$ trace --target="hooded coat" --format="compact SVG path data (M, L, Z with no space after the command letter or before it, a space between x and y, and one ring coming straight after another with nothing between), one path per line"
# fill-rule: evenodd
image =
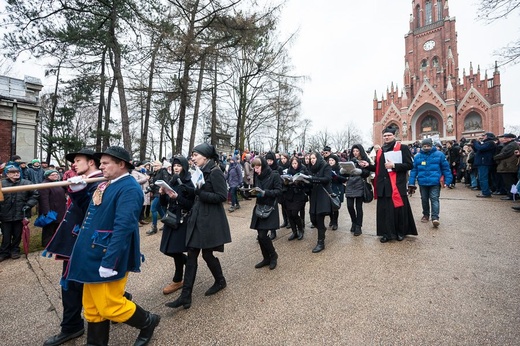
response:
M186 158L182 156L176 156L173 160L173 164L178 163L182 166L182 170L179 175L173 174L168 185L178 194L177 198L172 199L166 194L160 195L160 203L177 216L179 223L178 228L174 229L168 225L164 224L161 240L160 251L166 255L171 256L176 253L186 252L186 234L189 217L189 213L194 203L195 196L188 193L188 189L194 189L194 187L189 170L189 164Z
M364 193L364 186L365 180L370 174L369 170L360 166L357 159L353 154L353 149L358 149L360 152L361 159L371 163L371 161L361 144L354 144L351 149L349 155L348 160L354 163L356 168L360 168L362 172L361 175L350 175L347 182L346 187L345 195L349 198L363 197Z
M332 206L329 194L332 194L331 184L332 168L323 158L318 152L313 152L317 159L315 164L310 166L312 187L310 198L310 214L330 214L332 211Z
M186 243L187 247L202 249L213 249L216 251L223 251L223 244L231 242L231 237L229 225L223 204L227 200L228 190L224 174L215 160L214 154L210 154L209 159L205 166L201 168L205 183L200 189L195 190L196 197L187 226Z
M251 229L262 230L275 230L279 228L279 212L277 202L277 197L281 196L282 190L282 183L279 174L272 171L264 157L259 157L262 169L260 175L254 173L254 185L265 191L264 197L257 197L255 206L252 213L252 218L250 226ZM256 216L255 210L258 205L265 205L274 206L274 209L268 217L264 219L261 219Z

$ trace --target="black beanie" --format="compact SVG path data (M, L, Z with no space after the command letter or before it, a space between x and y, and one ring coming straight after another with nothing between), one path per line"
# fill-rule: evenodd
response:
M275 154L271 151L269 152L265 155L265 159L267 160L269 159L275 161L276 159L276 158Z
M205 157L209 159L213 159L217 161L218 161L219 157L214 146L211 145L207 143L203 143L198 145L193 148L193 152L196 152Z

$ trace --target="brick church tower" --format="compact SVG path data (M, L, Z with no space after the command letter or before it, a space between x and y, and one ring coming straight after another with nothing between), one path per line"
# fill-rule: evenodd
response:
M449 16L448 0L413 0L413 13L410 17L410 31L405 35L404 78L404 88L400 90L393 83L380 100L374 93L373 107L374 113L373 136L374 144L381 144L382 140L381 131L388 126L398 128L398 138L405 143L410 143L430 137L446 140L459 140L463 137L470 139L490 131L497 135L503 132L503 104L501 104L500 77L496 64L492 76L488 76L486 72L481 80L480 66L475 71L470 63L468 75L464 69L460 80L459 74L457 36L455 28L455 18Z

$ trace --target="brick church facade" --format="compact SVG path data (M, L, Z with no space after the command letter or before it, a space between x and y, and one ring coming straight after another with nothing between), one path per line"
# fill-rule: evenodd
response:
M392 84L390 89L379 100L374 93L373 107L374 111L373 138L375 144L381 144L382 140L381 131L387 127L395 127L398 131L398 138L405 143L412 143L429 137L438 138L442 141L449 140L471 139L486 132L503 133L503 106L501 102L500 81L500 74L496 65L489 77L486 71L483 77L479 67L475 70L471 64L467 75L464 69L460 80L459 76L457 34L455 28L455 18L449 16L448 0L413 0L413 13L410 17L410 30L405 36L405 53L404 88L400 90Z

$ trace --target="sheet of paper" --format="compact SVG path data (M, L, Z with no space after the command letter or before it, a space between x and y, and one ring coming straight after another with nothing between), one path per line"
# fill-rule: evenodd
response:
M197 167L196 167L194 171L191 174L191 179L193 183L196 188L200 188L201 186L205 184L205 182L203 174L201 170Z
M162 187L164 190L169 191L174 191L165 181L161 180L157 180L155 183L155 185Z

